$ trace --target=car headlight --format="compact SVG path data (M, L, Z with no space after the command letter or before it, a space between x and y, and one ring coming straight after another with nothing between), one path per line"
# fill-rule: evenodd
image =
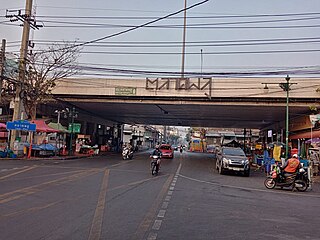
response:
M247 160L242 160L242 164L245 165L249 164L249 161Z
M223 158L223 162L227 164L227 163L231 163L231 160L226 158Z

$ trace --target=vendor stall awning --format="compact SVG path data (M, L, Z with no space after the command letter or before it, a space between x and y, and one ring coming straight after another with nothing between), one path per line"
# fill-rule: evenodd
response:
M58 130L63 133L68 133L71 131L69 131L62 125L60 124L62 123L58 123L50 122L48 125L49 127L54 129Z
M307 132L295 134L290 135L289 138L290 139L310 139L311 137L311 131L309 131ZM318 131L312 131L312 138L319 138L320 136L320 130L316 130Z
M45 122L45 120L34 120L30 122L37 124L36 125L36 131L39 132L47 132L51 133L60 132L60 130L54 129L48 126Z
M0 132L0 138L7 138L8 136L8 132Z

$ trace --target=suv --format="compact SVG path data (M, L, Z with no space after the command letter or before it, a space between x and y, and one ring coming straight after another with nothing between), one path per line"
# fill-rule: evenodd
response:
M224 147L217 153L216 168L220 174L224 174L227 171L229 171L242 172L247 178L250 174L250 164L244 152L241 148Z

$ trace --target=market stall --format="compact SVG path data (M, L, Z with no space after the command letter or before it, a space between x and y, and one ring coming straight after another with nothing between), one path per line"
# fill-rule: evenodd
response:
M7 156L8 140L8 132L6 128L6 124L2 123L0 123L0 157L5 157Z
M58 133L61 131L60 130L52 128L46 124L45 120L40 119L42 120L36 120L30 121L35 124L36 124L36 133L34 134L34 139L30 138L34 140L31 141L32 142L31 151L28 156L40 156L38 157L45 156L51 156L56 155L58 150L57 147L52 144L49 143L48 138L48 134L51 133ZM26 146L30 149L30 144Z
M70 133L71 132L60 123L57 123L51 122L48 125L49 127L60 131L56 133L51 133L48 135L48 139L49 143L50 143L56 146L56 147L59 151L59 155L65 155L67 154L66 149L66 138L68 137L65 135Z

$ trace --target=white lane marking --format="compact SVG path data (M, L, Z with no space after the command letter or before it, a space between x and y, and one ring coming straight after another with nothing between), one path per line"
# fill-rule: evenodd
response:
M152 230L157 231L160 229L162 222L163 221L158 218L164 218L166 211L165 209L167 209L169 202L171 199L172 194L180 172L182 164L180 162L180 164L175 174L175 176L171 183L171 186L168 191L164 201L162 204L162 209L160 209L158 214L157 217L158 219L155 220L153 225ZM147 240L156 240L157 238L157 233L151 231L147 238Z
M167 209L168 207L169 202L163 202L162 207L163 209Z
M157 236L157 233L151 232L148 237L147 240L156 240Z
M154 230L159 230L161 226L162 222L162 220L155 220L154 224L152 228Z
M296 193L282 192L276 192L271 190L267 190L252 188L241 187L237 186L229 185L225 185L219 184L197 179L189 177L179 174L180 177L194 181L199 182L221 187L232 188L242 190L254 191L258 192L262 192L278 194L294 195L297 196L320 198L320 195L309 194L307 195L302 193L300 194Z
M164 218L166 211L167 210L159 210L158 216L156 217L160 218Z

